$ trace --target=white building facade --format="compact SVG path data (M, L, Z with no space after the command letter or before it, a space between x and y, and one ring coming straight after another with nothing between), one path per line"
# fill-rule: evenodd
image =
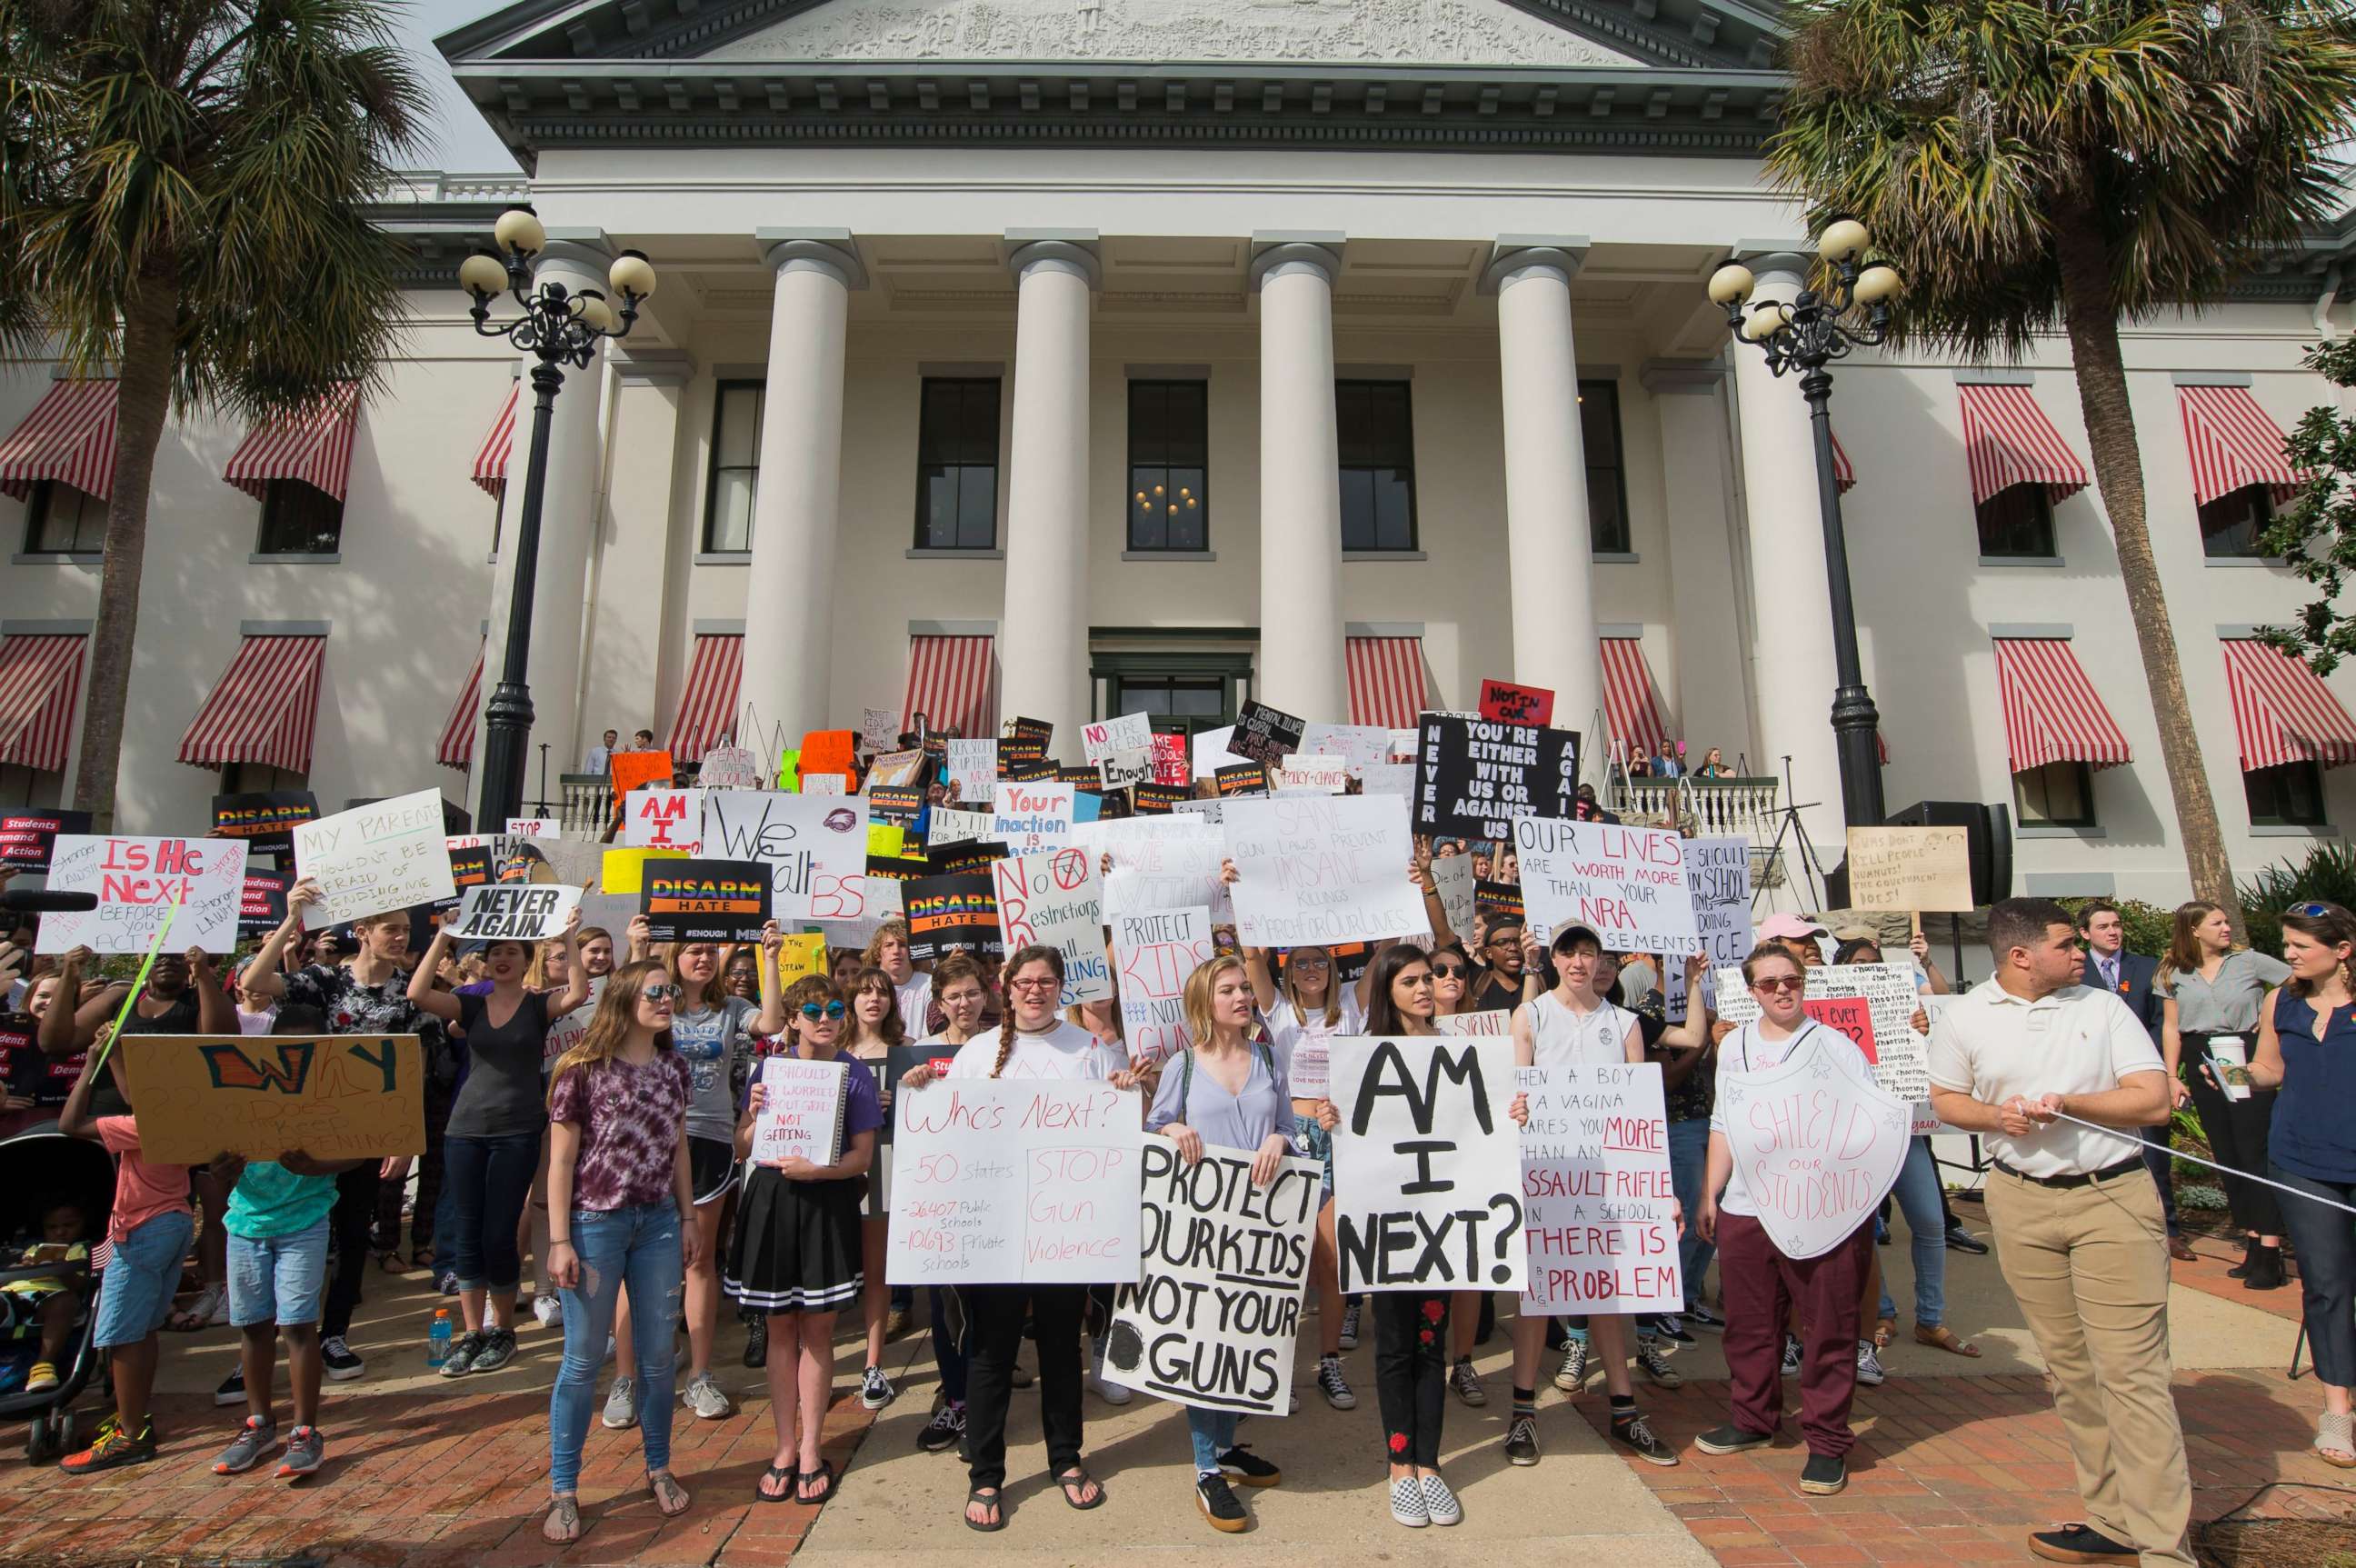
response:
M537 716L526 795L552 797L603 729L648 729L688 759L726 734L767 743L888 708L973 734L1019 714L1058 725L1144 708L1167 728L1224 724L1248 696L1314 719L1408 725L1421 707L1468 708L1486 675L1552 688L1600 782L1609 750L1673 742L1788 785L1828 860L1838 858L1831 617L1804 403L1727 331L1703 285L1730 256L1795 287L1800 214L1761 184L1756 151L1776 112L1772 9L1730 0L527 0L441 40L461 84L532 171L528 177L418 176L379 212L415 250L412 328L382 395L285 432L176 422L159 455L117 816L123 832L193 828L222 788L310 787L326 807L434 784L469 806L472 742L503 639L532 401L505 343L476 335L455 270L505 206L530 199L552 234L541 274L595 287L622 248L647 252L661 279L630 338L566 381L553 412L530 673ZM1887 800L2001 801L2019 812L2015 890L2180 898L2183 864L2139 659L2062 342L2014 367L1962 367L1921 352L1857 355L1836 371L1847 537L1868 680L1882 714ZM2246 549L2253 528L2288 491L2278 435L2330 390L2299 366L2305 346L2336 330L2346 234L2320 235L2207 315L2167 315L2126 336L2156 545L2211 785L2243 874L2356 822L2356 682L2316 680L2247 640L2303 602L2305 585ZM0 582L0 800L70 800L83 642L95 612L111 392L26 362L1 368L0 528L19 542Z

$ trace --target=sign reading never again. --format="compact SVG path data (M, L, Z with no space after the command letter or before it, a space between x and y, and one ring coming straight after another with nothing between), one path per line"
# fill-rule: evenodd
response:
M561 885L483 885L467 888L453 916L444 925L455 940L540 940L556 938L562 931L566 918L580 904L583 889Z
M156 1165L204 1165L222 1152L261 1161L295 1151L325 1162L416 1155L424 1151L423 1055L418 1036L125 1036L118 1043L137 1110L142 1156Z

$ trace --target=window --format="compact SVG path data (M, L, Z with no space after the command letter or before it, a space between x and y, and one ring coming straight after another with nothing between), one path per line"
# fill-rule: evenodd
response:
M764 383L759 381L723 381L717 385L703 553L718 554L746 553L750 548L764 409Z
M1248 652L1184 650L1148 651L1097 651L1092 657L1091 682L1099 702L1099 717L1143 712L1157 733L1190 735L1232 724L1251 681L1253 656Z
M1136 552L1198 552L1207 549L1207 385L1202 381L1131 381L1129 390L1130 502L1128 508L1128 549Z
M1404 381L1339 381L1335 388L1343 549L1354 552L1413 551L1417 546L1409 384Z
M2272 522L2275 511L2269 489L2264 485L2251 485L2215 499L2198 509L2205 557L2215 558L2259 558L2258 537Z
M281 769L258 762L234 762L222 768L222 793L241 793L307 789L307 775Z
M1115 684L1115 705L1119 713L1145 713L1156 731L1186 735L1232 721L1232 715L1226 713L1223 682L1215 677L1124 676Z
M2064 760L2014 774L2017 820L2024 826L2088 827L2095 825L2091 768L2083 762Z
M266 481L257 554L333 554L338 550L345 503L301 480L276 478Z
M988 550L995 547L1000 441L1000 381L994 379L926 379L921 386L916 542L917 548Z
M1577 385L1586 472L1591 553L1598 554L1625 554L1632 551L1616 383L1607 381L1582 381Z
M59 481L43 480L35 483L28 499L26 553L95 553L102 551L107 503Z
M2324 823L2321 773L2315 762L2305 760L2248 771L2244 776L2249 818L2253 826L2319 826Z
M2058 555L2051 501L2044 484L2033 482L2011 486L1980 503L1976 510L1982 556L2033 559L2049 559Z

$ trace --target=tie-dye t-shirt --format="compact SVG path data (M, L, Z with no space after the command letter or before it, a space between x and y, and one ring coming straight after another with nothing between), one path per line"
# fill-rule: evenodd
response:
M676 1051L666 1051L642 1066L616 1058L603 1064L576 1066L556 1079L551 1094L551 1121L578 1125L581 1144L574 1168L573 1208L594 1211L672 1203L674 1197L674 1160L690 1098L690 1068Z

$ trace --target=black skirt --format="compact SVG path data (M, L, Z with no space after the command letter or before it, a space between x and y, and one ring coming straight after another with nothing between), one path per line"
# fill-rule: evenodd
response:
M863 1285L860 1208L865 1184L863 1176L822 1182L791 1181L772 1168L755 1167L740 1197L733 1251L734 1262L724 1283L728 1294L747 1309L775 1313L830 1312L859 1302Z

